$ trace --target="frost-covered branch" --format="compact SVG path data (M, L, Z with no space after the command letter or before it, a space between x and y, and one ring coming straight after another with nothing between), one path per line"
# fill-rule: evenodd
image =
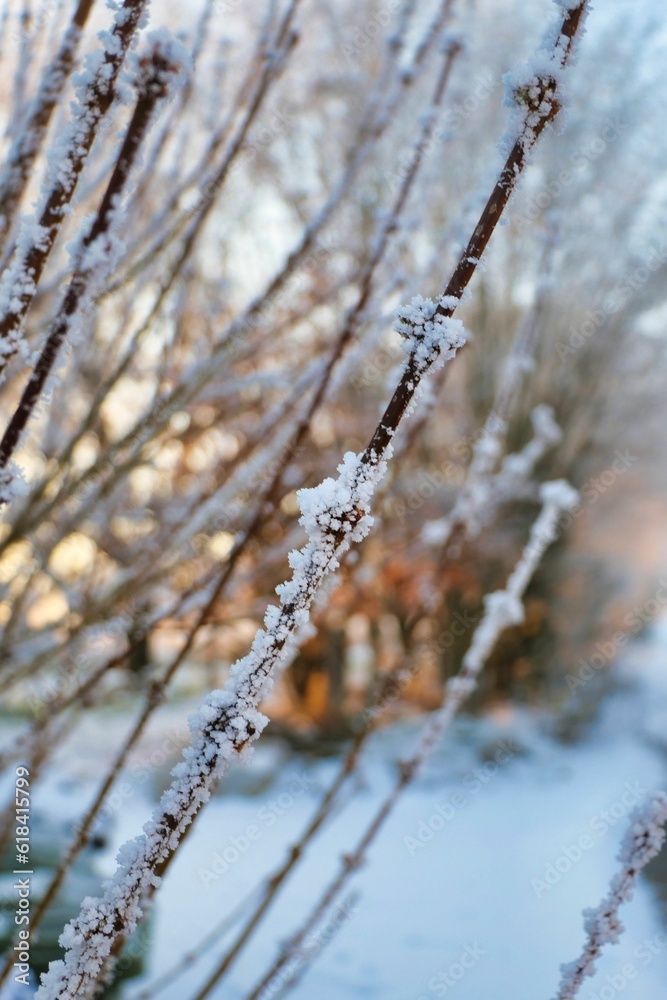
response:
M184 190L196 185L201 192L194 209L180 215L167 231L162 231L119 280L110 284L108 293L112 293L130 279L135 277L176 239L191 222L175 262L170 266L167 279L162 283L165 294L189 257L193 247L216 202L216 197L225 183L242 148L247 135L265 102L273 84L280 77L298 40L298 34L292 25L300 0L291 0L282 18L271 50L264 53L263 68L243 115L235 130L226 150L221 164L206 176L204 171L227 138L227 128L223 127L210 141L202 160L203 165L193 178L183 184L170 198L161 216L162 220L168 219Z
M534 65L512 79L510 87L516 121L512 128L511 148L497 181L443 294L436 305L433 320L452 316L470 281L537 142L547 126L555 120L561 108L563 70L571 55L576 35L584 20L587 9L587 0L562 0L559 5L565 14L558 27L552 31L535 57ZM363 462L372 464L391 440L403 416L409 408L419 387L422 352L415 352L414 362L407 366L378 427L364 454ZM412 317L406 316L405 330L412 326Z
M38 222L27 220L21 225L13 258L3 273L0 283L0 373L21 347L23 323L36 293L44 269L69 206L101 121L111 106L120 69L140 24L148 0L126 0L116 13L112 30L104 36L105 45L88 58L86 69L77 80L78 97L68 129L49 154L50 160L45 192Z
M357 734L337 773L321 799L317 808L300 837L288 848L286 860L265 879L263 890L258 903L253 909L203 985L192 1000L204 1000L223 978L249 940L283 886L303 857L312 840L329 818L339 802L341 791L357 767L362 748L372 730L370 723Z
M493 411L487 418L481 435L473 447L473 455L466 479L452 510L445 518L426 524L422 530L422 538L437 543L445 550L451 541L450 554L459 548L454 540L459 530L473 540L490 523L499 507L510 500L534 494L534 485L530 482L537 463L563 437L549 405L541 404L533 409L531 416L533 435L520 451L505 455L497 472L493 471L502 454L506 427L505 421Z
M527 377L536 367L535 354L538 330L544 307L546 293L552 282L552 270L557 228L552 223L546 242L535 300L515 336L509 353L504 361L493 405L472 447L472 454L465 478L452 509L446 517L425 524L421 534L424 540L438 544L451 555L458 554L461 535L473 540L491 522L501 504L530 491L529 480L537 464L545 454L561 440L562 436L551 407L543 404L534 408L531 414L533 437L520 452L503 456L512 408ZM421 421L416 421L411 432L426 417L422 412Z
M555 1000L575 1000L585 979L594 975L597 961L605 944L616 944L624 928L617 914L621 905L631 899L639 875L643 869L661 850L665 841L665 825L667 821L667 793L658 791L648 798L631 816L631 825L624 838L618 856L622 867L612 880L609 893L597 907L584 912L584 926L587 936L586 944L578 959L561 967L562 978Z
M118 453L131 446L136 457L144 444L162 431L175 411L183 407L216 376L231 354L238 352L240 341L256 330L264 309L281 296L288 281L308 259L320 234L349 194L363 166L394 118L406 91L417 83L426 58L438 37L436 30L442 22L442 13L434 25L430 26L412 60L408 75L395 82L395 60L389 60L375 85L347 167L322 206L310 219L297 246L289 253L284 264L263 290L224 331L215 344L213 354L189 369L177 385L154 399L153 404L128 433L100 456L99 461L76 480L70 480L45 504L38 503L56 473L44 478L32 496L30 506L18 519L8 540L24 535L45 519L53 517L53 511L83 492L90 480L101 481L100 468L110 468L116 480L130 465L119 461ZM158 296L148 315L131 337L123 358L110 375L102 380L85 419L60 456L60 466L67 465L77 445L93 425L105 400L129 367L143 338L149 333L170 288L188 258L182 253L166 279L160 278ZM448 14L451 4L443 2L443 12ZM288 25L283 18L281 25L282 34ZM95 497L89 497L90 506Z
M512 405L526 377L535 367L534 355L537 327L545 282L543 274L536 301L517 334L509 354L505 360L494 404L486 419L480 435L474 444L466 480L444 525L438 525L440 537L449 539L456 528L462 527L469 536L477 534L480 519L491 506L491 515L497 506L493 501L495 491L490 482L503 453ZM552 434L546 428L545 418L537 417L538 427L533 416L536 439L539 435L546 447L558 440L558 428L554 425ZM537 460L542 454L528 447ZM547 255L554 249L550 240ZM544 428L548 432L540 436L540 428ZM549 274L546 266L543 273Z
M79 0L78 4L58 52L44 73L38 94L35 98L27 121L12 145L0 177L0 260L4 254L5 242L10 235L13 223L36 160L41 150L52 115L74 66L79 43L95 0Z
M86 314L90 312L96 294L124 249L118 235L120 203L141 146L152 123L157 105L167 95L170 79L182 69L182 58L172 40L162 37L153 41L151 53L141 60L137 103L114 169L94 222L76 251L73 274L58 314L51 326L38 361L0 443L0 505L11 500L11 472L8 465L53 370L62 346L68 338L73 339Z
M550 39L552 53L543 52L540 72L531 74L524 92L514 94L523 107L514 143L493 193L444 293L437 301L417 299L400 314L399 329L405 335L408 358L399 385L365 451L358 457L349 452L340 466L338 479L326 479L317 489L300 491L302 523L309 537L306 546L290 555L293 577L279 588L280 606L270 607L249 654L233 666L226 690L211 693L192 723L192 739L151 822L146 825L144 835L121 849L118 872L100 899L86 901L78 917L64 929L61 941L66 950L64 959L52 965L37 995L41 1000L89 995L101 970L110 968L124 939L134 930L142 914L142 899L152 892L196 815L210 796L211 787L239 754L258 737L268 721L257 707L306 626L311 605L325 577L334 570L352 542L360 541L370 528L372 496L391 456L393 435L415 398L424 377L453 356L464 341L460 323L451 317L498 222L537 139L558 112L560 105L557 78L568 57L586 6L583 0L575 6L562 5L563 19Z
M523 596L546 550L556 536L556 524L562 512L576 502L577 493L563 480L543 484L540 491L543 507L532 527L529 539L504 589L487 595L485 599L485 612L473 635L471 644L463 658L459 673L447 682L442 706L427 722L417 748L412 757L401 764L395 785L379 806L352 850L344 856L338 873L324 891L307 919L282 947L277 959L248 995L247 1000L257 1000L276 977L295 956L300 955L305 939L328 911L354 873L366 861L367 852L405 789L413 780L438 743L453 718L476 689L480 674L501 633L508 627L521 623L524 617Z
M281 483L290 461L302 446L315 414L323 402L336 364L358 327L371 290L373 277L398 226L399 218L417 174L420 160L416 157L403 180L390 211L379 227L379 235L372 253L359 280L360 291L356 304L350 311L328 360L319 376L309 404L291 436L288 448L281 442L274 473L255 506L255 512L247 527L238 538L210 598L189 633L184 646L160 682L160 695L164 692L188 653L200 628L205 624L213 608L220 598L241 556L274 510L279 500ZM39 920L78 854L116 776L131 750L139 740L159 700L153 690L137 724L133 728L109 770L97 795L80 825L78 833L53 879L39 910L33 917L33 924ZM431 113L424 118L417 147L429 136L434 124L434 112L442 101L454 60L460 49L459 43L447 47L442 70L436 82ZM88 694L110 667L106 663L80 685L76 692ZM71 696L50 707L49 719L73 702ZM39 732L47 723L43 718L32 730ZM275 427L275 415L270 415L266 425ZM110 660L113 666L130 652ZM267 428L260 431L259 440L265 439ZM12 751L23 745L22 739ZM243 453L239 452L239 465ZM298 396L302 390L297 386ZM260 456L264 465L266 459Z
M274 669L285 662L300 632L307 624L309 607L325 576L337 568L339 559L353 541L359 541L371 527L370 503L375 486L384 472L385 463L365 466L350 452L346 457L337 480L327 479L316 489L301 491L302 521L311 541L299 552L293 552L289 559L294 571L293 579L280 588L281 606L267 609L265 630L257 635L250 654L232 668L229 689L211 694L193 725L193 742L183 763L175 769L176 780L161 802L162 815L148 829L141 853L122 873L105 900L98 901L93 921L99 931L91 933L89 918L82 913L84 934L65 932L64 939L85 945L81 957L69 953L64 963L56 963L50 975L51 982L68 982L66 996L85 995L111 954L111 945L133 929L140 914L140 897L154 882L157 874L176 849L182 835L209 795L212 783L229 765L230 761L257 737L268 721L256 708L268 689ZM454 329L454 342L441 338L438 357L433 357L430 364L444 363L462 343L458 324L440 323L442 332ZM126 926L120 933L107 921L108 908L123 913ZM123 762L119 756L114 769L112 779ZM142 716L134 730L138 731L145 721ZM146 864L153 874L146 879ZM182 663L184 650L177 660Z

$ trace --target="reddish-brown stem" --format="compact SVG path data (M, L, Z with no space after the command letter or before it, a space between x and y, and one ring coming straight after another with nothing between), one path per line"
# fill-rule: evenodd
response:
M73 275L59 313L52 325L38 361L0 443L0 470L5 470L18 444L22 434L41 396L62 345L89 289L91 273L85 262L86 251L97 241L108 235L112 224L114 210L126 186L140 147L150 126L157 103L166 95L166 81L176 68L170 64L158 47L142 64L143 79L139 82L139 97L113 172L92 227L82 242L81 263Z
M33 167L42 147L52 115L74 66L81 37L95 0L80 0L58 52L44 74L42 84L22 133L10 151L4 174L4 183L0 190L0 256L4 249L4 244L9 234L24 192L32 173Z
M0 318L0 372L17 352L22 326L30 307L97 132L100 122L107 113L114 98L116 81L122 64L131 44L148 0L126 0L117 17L112 32L113 45L106 49L103 63L83 94L76 128L40 215L38 235L26 251L18 250L9 266L12 285L11 305Z

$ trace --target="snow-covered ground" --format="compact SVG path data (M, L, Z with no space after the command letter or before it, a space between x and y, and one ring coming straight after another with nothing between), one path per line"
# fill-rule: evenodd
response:
M461 718L396 807L343 898L345 906L325 944L316 936L317 956L292 991L293 998L415 1000L438 997L548 1000L555 995L561 963L577 957L583 942L582 909L599 903L616 868L615 856L631 809L647 791L667 787L667 621L633 644L615 670L617 683L597 718L569 743L555 739L550 717L508 709L483 719ZM135 998L190 950L198 957L156 994L166 1000L193 998L253 905L248 895L284 860L288 846L299 836L340 764L338 758L303 757L270 738L270 729L249 764L228 774L219 795L207 806L167 874L149 925L146 975L121 985L122 1000ZM395 779L395 763L413 749L421 724L414 720L380 731L372 740L333 820L321 832L251 942L211 997L245 998L276 955L276 944L300 925L345 852L350 851ZM667 857L642 879L635 897L621 912L627 929L617 946L608 948L597 974L581 991L581 1000L610 1000L623 993L633 1000L657 1000L667 994ZM94 712L56 756L56 777L34 787L34 805L48 815L48 836L62 838L73 796L80 811L130 717ZM117 845L140 832L185 735L183 703L175 703L163 711L112 796L117 823L108 854L90 861L112 873ZM214 947L202 948L212 929L233 912L239 919Z
M403 796L345 897L349 912L292 993L295 998L413 1000L444 996L530 1000L554 996L561 962L577 957L583 941L581 910L600 901L616 868L615 855L632 807L647 790L667 787L667 674L664 667L667 627L662 625L631 649L616 673L625 683L609 698L599 719L578 744L565 745L550 737L536 715L512 713L478 722L462 719L412 788ZM245 773L237 772L203 814L166 878L155 915L147 976L124 986L124 997L133 997L189 948L198 952L205 937L285 856L286 848L301 832L336 768L336 760L305 761L266 741ZM287 937L313 905L325 880L335 872L341 853L349 850L393 781L393 762L412 748L419 726L411 721L375 737L344 807L319 836L253 941L212 996L242 998L274 958L276 941ZM634 1000L664 997L667 978L667 911L645 877L622 915L627 929L617 946L608 948L597 974L581 992L582 1000L608 1000L623 992ZM168 1000L193 996L224 949L222 943L206 953L158 994ZM137 802L121 819L122 832L130 836L150 804Z

